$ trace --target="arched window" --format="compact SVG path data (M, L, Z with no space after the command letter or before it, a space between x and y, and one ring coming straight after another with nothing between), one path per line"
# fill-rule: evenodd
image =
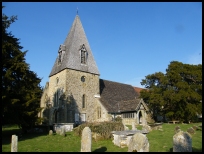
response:
M82 108L85 108L85 101L86 97L85 99L85 93L82 97Z
M55 107L59 106L59 99L60 93L58 89L54 94L54 105Z

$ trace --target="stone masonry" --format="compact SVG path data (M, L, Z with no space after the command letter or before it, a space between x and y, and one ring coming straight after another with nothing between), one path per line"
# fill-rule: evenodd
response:
M75 114L85 114L86 118L85 120L90 122L97 121L104 121L109 120L109 115L108 115L106 110L94 96L95 95L99 94L99 76L97 75L92 74L84 72L82 72L74 70L69 70L67 69L62 71L57 74L50 77L50 79L48 87L46 87L50 90L46 90L48 96L50 100L51 106L48 119L49 119L49 124L56 123L74 123L75 121ZM54 105L56 100L55 95L58 90L59 92L59 98L62 94L66 94L64 98L60 99L58 105ZM98 119L97 114L97 107L101 106L101 117L102 118ZM82 96L85 94L86 99L85 101L86 103L85 108L82 108ZM82 82L81 79L82 76L85 76L85 82ZM56 117L57 121L55 121L55 112L58 111ZM41 100L41 104L46 103L45 101ZM56 81L57 77L59 81L57 84ZM69 101L68 97L70 96L72 97ZM44 106L46 105L42 105L40 106Z

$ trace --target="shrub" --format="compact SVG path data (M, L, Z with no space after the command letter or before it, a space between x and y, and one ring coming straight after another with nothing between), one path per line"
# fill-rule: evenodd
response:
M76 135L81 136L82 134L82 132L85 127L89 127L91 130L91 132L96 133L101 135L101 139L110 139L112 136L111 131L120 131L124 130L124 126L123 126L122 122L112 121L110 122L101 122L89 123L87 122L82 124L77 127L76 126L73 130Z
M115 118L116 123L117 122L122 122L122 118L118 116Z

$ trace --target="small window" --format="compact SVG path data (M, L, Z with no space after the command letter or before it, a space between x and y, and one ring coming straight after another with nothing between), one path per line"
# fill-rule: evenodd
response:
M57 76L56 80L56 84L57 86L59 82L59 78Z
M85 76L82 76L81 79L82 82L85 82Z
M82 108L85 108L85 95L83 95L82 98Z
M101 107L97 107L97 113L98 119L101 118Z

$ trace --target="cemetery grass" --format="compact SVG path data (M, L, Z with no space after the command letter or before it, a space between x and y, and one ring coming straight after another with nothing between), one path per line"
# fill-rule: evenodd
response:
M48 135L48 132L44 133L23 134L22 138L18 140L18 152L80 152L81 146L81 137L77 136L72 132L67 132L65 137L58 135L59 134ZM165 123L161 126L163 127L163 131L158 130L154 130L147 134L147 139L148 137L150 147L149 152L173 152L173 142L174 128L179 125L182 131L187 131L187 129L195 125L196 126L202 125L202 123L182 124L169 124ZM128 152L128 147L122 148L118 147L113 144L112 139L106 140L95 141L92 138L92 152ZM16 134L17 136L20 131L17 126L2 126L2 152L11 152L11 135ZM202 152L202 130L200 129L195 131L195 134L191 135L192 137L192 152ZM140 126L136 128L140 130L143 128ZM127 126L130 128L131 130L131 126Z

